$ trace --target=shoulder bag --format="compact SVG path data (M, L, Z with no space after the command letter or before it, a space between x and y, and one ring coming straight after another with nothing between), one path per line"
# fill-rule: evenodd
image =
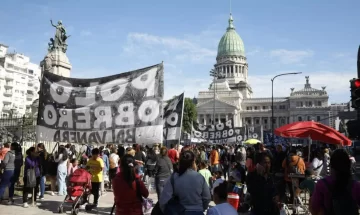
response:
M174 178L174 174L172 174L170 178L171 185L173 189L173 192L172 197L168 202L165 207L165 209L164 214L179 215L183 215L185 212L185 208L180 202L178 196L177 197L175 192Z

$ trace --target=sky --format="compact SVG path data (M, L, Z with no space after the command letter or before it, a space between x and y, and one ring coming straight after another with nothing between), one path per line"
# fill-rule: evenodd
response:
M69 34L67 54L72 65L71 77L82 78L92 78L116 74L164 62L165 84L165 98L170 98L185 91L187 97L196 97L199 91L207 90L211 81L209 74L215 63L218 43L226 30L230 11L230 1L222 0L183 0L179 1L159 0L148 1L144 0L125 1L121 0L63 0L59 1L39 0L1 0L0 17L0 43L8 45L10 50L25 54L30 57L32 62L38 63L46 56L48 40L55 35L55 30L50 24L50 18L55 22L61 19ZM329 102L333 103L348 102L350 98L349 80L356 77L356 61L358 48L360 44L359 10L360 0L314 0L291 1L282 0L270 1L266 0L238 1L232 0L231 7L236 30L244 42L249 68L249 81L254 93L253 97L271 97L271 78L277 74L289 72L303 72L299 75L278 77L274 83L274 97L289 96L292 86L298 91L305 86L305 76L310 76L310 82L315 89L325 86L330 97Z

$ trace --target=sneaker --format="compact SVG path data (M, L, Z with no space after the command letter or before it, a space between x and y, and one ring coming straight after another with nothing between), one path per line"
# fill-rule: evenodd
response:
M53 192L52 191L50 195L52 196L55 196L55 193Z
M44 197L39 197L39 200L44 200Z
M28 208L29 207L28 203L24 203L23 206L24 208Z
M9 205L13 205L14 204L14 200L10 199L7 204Z

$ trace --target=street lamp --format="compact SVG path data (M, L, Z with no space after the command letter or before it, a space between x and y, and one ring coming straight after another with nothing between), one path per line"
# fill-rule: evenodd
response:
M225 75L221 72L217 71L216 69L212 69L210 72L210 76L214 77L213 78L213 82L214 94L214 99L213 116L213 123L211 124L215 125L215 114L216 106L215 102L216 98L216 87L215 80L218 79L225 78Z
M274 144L274 104L273 87L274 81L277 77L281 76L290 75L295 75L303 73L301 72L296 72L292 73L285 73L279 74L275 76L271 79L272 85L272 93L271 104L272 102L271 107L272 111L271 122L272 138L272 144Z

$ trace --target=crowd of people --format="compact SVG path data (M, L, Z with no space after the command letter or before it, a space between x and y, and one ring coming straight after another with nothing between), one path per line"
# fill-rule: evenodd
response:
M114 194L116 215L143 215L143 203L149 195L150 182L153 178L158 199L151 214L171 214L176 209L178 214L191 215L200 215L207 211L207 215L233 215L250 210L253 215L279 215L283 204L293 204L295 199L304 191L308 191L311 197L308 203L310 211L313 215L324 214L336 214L339 209L342 214L354 214L360 204L360 185L353 177L355 170L355 160L347 150L313 146L309 148L300 146L282 145L266 147L261 143L246 146L240 145L172 145L168 147L157 145L150 147L137 144L127 147L111 144L97 148L88 147L83 153L76 152L75 147L69 144L65 146L61 145L52 153L47 152L42 143L28 149L24 160L20 144L15 142L10 144L5 144L0 152L0 156L2 172L0 184L0 198L4 195L5 189L9 188L9 204L13 204L14 189L22 174L23 196L23 206L28 208L28 195L34 190L36 194L32 197L35 202L44 199L46 180L50 181L50 195L58 195L63 196L67 194L68 178L79 168L83 168L89 171L92 175L91 179L93 199L93 208L97 206L100 195L107 190L111 190ZM236 208L227 201L228 193L237 193L240 199L240 203ZM209 203L213 200L217 206L209 207ZM21 174L22 165L25 171Z

